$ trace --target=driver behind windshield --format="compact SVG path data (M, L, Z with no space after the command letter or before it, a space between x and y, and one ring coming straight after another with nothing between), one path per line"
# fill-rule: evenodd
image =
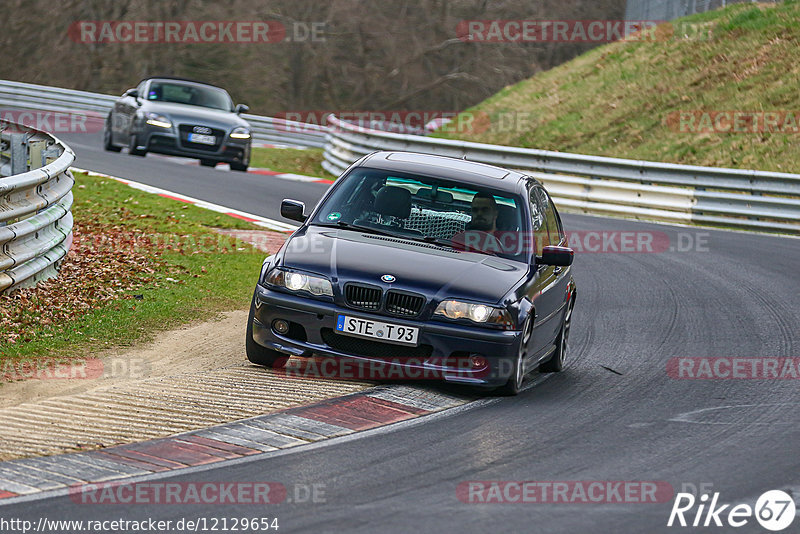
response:
M491 194L479 192L473 198L471 204L471 214L472 218L465 230L476 230L491 233L497 231L497 224L498 210L495 198Z

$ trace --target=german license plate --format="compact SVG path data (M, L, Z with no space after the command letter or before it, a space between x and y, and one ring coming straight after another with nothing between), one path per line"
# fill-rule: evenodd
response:
M215 136L209 135L199 134L193 133L189 133L188 137L188 141L191 142L201 144L213 145L217 142Z
M341 315L337 315L337 330L343 334L357 337L368 338L381 341L413 346L417 346L417 342L419 329L415 327L410 327L377 321Z

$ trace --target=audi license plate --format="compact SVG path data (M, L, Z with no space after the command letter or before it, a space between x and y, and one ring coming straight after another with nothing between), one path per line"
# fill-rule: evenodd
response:
M410 327L342 315L338 315L336 329L343 334L358 337L368 338L388 342L413 346L417 346L417 341L419 329L415 327Z
M215 136L202 134L193 133L189 133L188 137L188 141L191 142L201 144L213 145L217 142Z

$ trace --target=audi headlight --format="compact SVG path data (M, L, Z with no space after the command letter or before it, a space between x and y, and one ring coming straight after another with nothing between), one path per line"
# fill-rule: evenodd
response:
M157 113L149 112L145 114L146 122L147 124L159 127L166 128L171 128L172 124L169 118L163 115Z
M269 272L267 276L266 283L274 286L281 287L294 292L304 291L316 296L333 296L332 286L329 280L324 277L276 268Z
M236 139L250 139L251 135L250 131L244 127L237 127L231 132L230 137Z
M442 301L435 310L434 315L442 316L454 320L465 319L476 323L497 325L507 330L513 330L513 321L505 308L499 308L483 304L465 302L451 299Z

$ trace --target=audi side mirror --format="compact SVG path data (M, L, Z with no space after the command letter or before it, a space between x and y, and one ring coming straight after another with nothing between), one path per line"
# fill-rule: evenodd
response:
M132 89L129 96L130 96L135 99L136 105L140 107L141 106L143 105L142 98L142 97L138 92L136 89Z
M305 206L303 202L289 199L283 199L281 206L281 216L285 218L303 223L307 218L304 214Z
M547 246L543 248L541 256L536 257L536 263L540 265L559 266L565 267L572 265L574 258L574 252L571 248L556 246Z

